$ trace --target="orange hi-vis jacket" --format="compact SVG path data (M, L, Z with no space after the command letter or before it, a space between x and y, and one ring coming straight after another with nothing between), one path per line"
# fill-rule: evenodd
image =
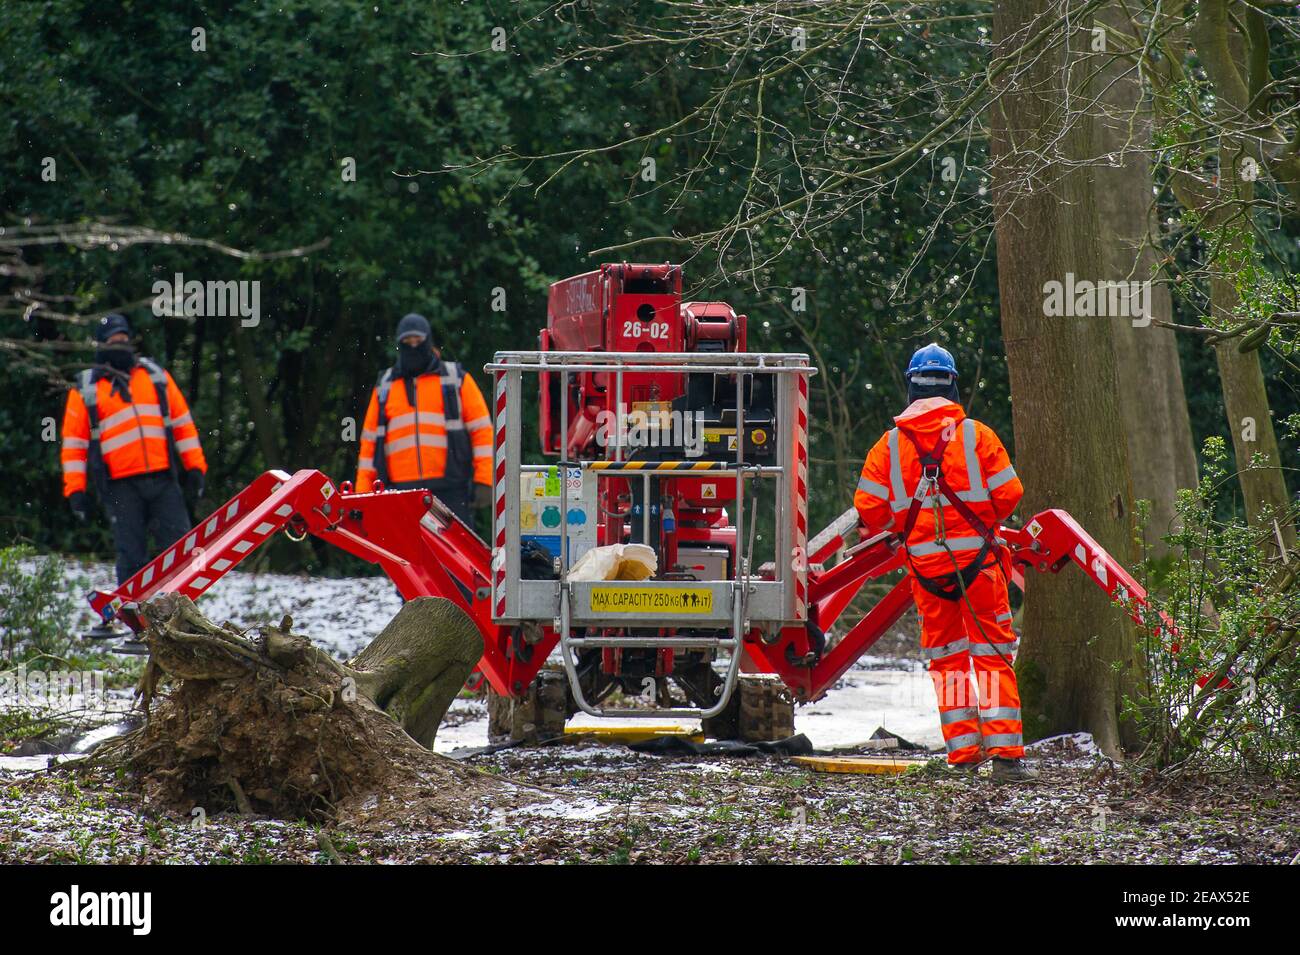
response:
M1023 487L998 436L987 426L966 416L960 404L938 397L916 400L894 420L897 426L884 434L867 455L855 496L855 508L871 534L885 530L904 531L906 516L923 477L919 453L931 452L945 434L949 438L939 467L949 486L991 530L1012 513L1022 496ZM984 540L951 503L940 499L943 536L947 548L938 540L933 498L941 492L932 486L926 494L906 545L915 569L928 577L955 573L954 556L963 570L983 546Z
M463 479L465 484L473 483L492 485L492 428L488 409L478 385L455 362L441 361L434 371L415 377L415 405L410 402L404 380L387 370L373 391L364 422L355 487L358 492L369 492L383 465L383 480L390 482ZM458 461L457 443L464 449L468 437L466 455L473 463ZM464 473L448 473L449 443L454 471L464 466ZM450 414L445 413L449 403L455 406Z
M63 422L61 456L64 496L86 491L88 462L92 441L97 441L108 479L118 479L170 469L168 427L183 469L206 472L207 467L197 431L185 399L169 373L147 358L141 358L129 374L130 401L113 388L112 380L88 370L81 373L77 386L68 391ZM167 419L163 415L164 402L160 400L159 387L164 388Z

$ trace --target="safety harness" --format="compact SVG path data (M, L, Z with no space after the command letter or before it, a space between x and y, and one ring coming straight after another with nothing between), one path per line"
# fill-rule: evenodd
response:
M951 487L942 473L941 464L946 449L954 433L946 427L935 446L928 452L922 450L912 435L900 428L900 433L907 437L917 454L922 467L922 473L905 518L902 534L906 556L913 575L922 588L939 598L952 601L960 600L982 570L991 565L985 561L1000 544L994 532ZM936 527L942 529L941 509L945 501L953 505L961 516L982 539L983 543L972 562L964 568L948 574L928 576L919 572L914 564L907 542L919 516L920 511L927 496L935 489L940 493L932 498L936 514ZM936 543L944 544L942 530L937 530Z
M78 388L86 408L90 427L90 441L87 464L93 487L101 500L105 498L108 476L100 445L96 371L100 369L86 369L78 374ZM167 378L165 370L150 358L140 357L137 361L138 365L145 369L153 385L165 432L169 470L174 480L177 475L177 458L167 394ZM130 403L134 403L130 390L128 373L124 398Z
M470 439L461 414L460 391L463 374L458 363L441 359L439 366L439 376L442 390L444 425L448 437L446 465L443 478L429 482L435 493L440 487L460 489L469 485L471 476L471 452ZM394 374L394 368L390 367L381 374L376 385L378 412L374 465L379 479L388 482L385 453L387 418L386 404L392 387L397 378ZM419 411L416 393L411 388L408 392L408 400L416 412L416 433L417 446L419 439Z

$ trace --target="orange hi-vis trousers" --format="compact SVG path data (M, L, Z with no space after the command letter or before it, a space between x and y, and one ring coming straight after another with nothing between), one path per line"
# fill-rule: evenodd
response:
M1023 731L1017 679L1012 664L1019 644L1011 628L1011 616L1006 579L998 566L985 568L965 591L970 604L964 599L953 601L935 597L912 580L912 590L921 620L921 646L935 689L949 764L977 763L987 756L1007 758L1023 757Z

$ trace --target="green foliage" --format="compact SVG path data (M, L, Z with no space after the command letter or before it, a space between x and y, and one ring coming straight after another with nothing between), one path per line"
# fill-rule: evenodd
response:
M1152 616L1141 643L1147 682L1129 707L1150 743L1144 757L1160 768L1248 768L1295 775L1300 768L1300 641L1300 556L1292 550L1283 561L1271 530L1260 530L1235 517L1221 518L1215 508L1223 483L1234 481L1224 440L1214 437L1205 444L1203 474L1199 487L1181 493L1178 508L1184 529L1170 540L1176 545L1158 602L1178 632L1175 638ZM1294 523L1300 512L1277 516Z
M426 313L446 351L473 370L500 348L527 346L545 323L546 285L624 253L590 257L589 250L651 236L690 235L718 228L757 197L750 173L779 200L803 186L807 157L789 145L825 142L833 155L871 162L923 134L978 79L990 52L986 40L943 36L925 21L890 36L888 49L852 44L820 51L817 67L763 87L767 139L756 144L751 120L722 125L716 138L673 126L710 97L719 76L752 77L757 65L789 53L785 32L767 35L733 64L731 51L708 44L620 44L570 60L569 50L605 46L608 28L672 17L669 6L652 0L560 10L547 3L360 5L341 0L229 1L200 12L142 2L0 4L0 36L25 57L0 79L0 225L107 221L170 230L262 253L329 242L311 255L267 260L233 258L195 245L32 249L26 257L63 313L127 308L149 353L169 366L193 408L209 463L208 504L218 504L266 468L318 467L340 481L354 475L358 448L346 423L361 419L376 375L392 360L391 329L405 311ZM968 410L1014 445L991 241L985 139L976 127L969 138L914 158L893 188L845 203L829 190L810 225L795 217L772 221L746 242L704 252L666 242L635 247L628 258L686 261L692 297L726 299L748 316L751 349L812 351L822 371L812 382L812 525L818 528L849 505L861 457L906 401L900 369L914 346L935 338L957 353ZM0 339L23 340L31 349L0 354L0 538L61 551L110 551L105 521L77 525L62 500L50 423L60 421L67 384L91 356L86 328L42 308L30 313L0 305ZM154 282L181 272L189 279L260 281L262 321L244 330L232 319L157 318L148 307ZM1197 439L1227 432L1212 354L1197 340L1182 341L1185 377ZM297 547L277 540L249 566L364 573L363 566L319 542ZM836 70L846 70L854 94L881 108L878 140L845 135L843 104L821 95ZM553 179L558 161L473 165L483 157L567 155L596 148ZM1283 415L1300 408L1267 354L1271 401ZM737 86L736 115L752 120L756 98ZM646 156L658 163L657 183L636 176ZM1178 299L1190 316L1203 296L1195 286ZM190 50L193 27L207 29L207 52ZM1195 265L1206 253L1187 242L1176 254ZM58 181L41 181L41 161L57 160ZM939 175L945 158L961 163L955 183ZM964 23L983 8L958 3L951 12ZM509 34L506 52L489 47L498 25ZM791 308L795 288L807 290L807 312ZM636 135L650 137L627 150L606 147ZM490 308L495 288L505 291L506 311ZM356 161L356 181L343 177L345 160Z
M63 655L69 645L68 624L75 616L76 602L70 594L63 570L63 561L55 556L39 557L34 549L26 546L14 546L0 549L0 634L3 638L3 650L6 663L31 658L33 666L39 666L42 658Z

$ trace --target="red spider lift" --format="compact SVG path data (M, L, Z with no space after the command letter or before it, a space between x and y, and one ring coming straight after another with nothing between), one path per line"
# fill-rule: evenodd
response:
M406 599L430 595L453 601L470 615L484 637L479 671L498 695L524 697L557 647L569 682L570 711L631 717L716 717L731 706L740 668L778 675L799 703L818 700L913 603L905 576L856 622L841 627L841 617L865 584L904 567L899 541L888 533L862 540L856 512L850 508L810 541L807 536L807 389L814 370L803 355L746 352L746 318L722 302L683 302L681 266L615 264L553 284L537 352L498 352L493 363L495 483L492 541L485 542L426 490L357 492L315 470L265 472L114 591L91 593L90 604L105 622L115 619L140 632L139 603L167 591L196 599L273 534L313 535L383 569ZM1021 529L1003 528L1018 587L1026 570L1054 573L1072 562L1140 623L1151 614L1144 588L1065 512L1052 508L1031 517ZM630 542L646 544L657 553L658 573L644 581L569 579L579 550ZM535 375L541 449L558 462L532 465L522 460L525 376ZM617 689L638 697L650 688L656 706L616 709L601 705ZM756 563L755 537L772 542L771 559ZM1171 642L1177 637L1164 615L1150 622ZM757 518L760 498L771 504L771 522Z

